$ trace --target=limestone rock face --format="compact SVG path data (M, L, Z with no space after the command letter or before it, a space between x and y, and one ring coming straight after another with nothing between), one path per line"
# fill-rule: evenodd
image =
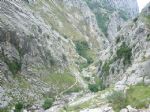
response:
M138 15L139 12L137 0L103 0L105 1L112 7L116 9L119 9L126 12L128 14L126 15L130 15L128 16L133 18Z
M115 36L121 28L125 22L126 21L131 18L133 18L137 16L139 12L138 7L137 0L85 0L87 3L92 12L95 14L98 25L98 26L109 40L110 44L116 36Z
M53 29L52 26L47 23L44 17L39 14L40 12L34 10L33 7L35 8L39 1L33 2L30 6L27 2L19 1L1 1L0 6L1 10L0 11L0 87L6 91L0 92L0 107L7 106L11 101L16 100L16 101L23 97L22 100L26 101L26 102L34 100L38 100L43 97L43 95L49 92L54 93L60 88L54 87L53 83L50 85L44 81L43 77L49 77L49 75L55 71L62 72L67 69L70 64L74 65L75 61L80 57L76 52L75 47L71 39L65 39L63 34ZM46 3L43 0L43 7ZM49 15L53 14L49 11ZM6 97L2 97L5 93ZM51 8L49 3L49 7L44 8ZM9 96L10 101L7 96ZM53 88L56 88L54 91ZM56 17L55 15L52 17Z
M69 15L71 17L70 21L73 22L75 22L71 20L73 19L77 19L74 21L78 22L77 21L79 22L76 24L80 25L77 27L80 27L79 30L82 30L80 31L86 34L86 39L90 45L90 47L92 47L97 48L98 46L98 50L100 48L104 48L108 45L108 41L105 37L105 36L101 30L98 26L97 21L95 15L90 9L87 4L84 0L63 0L64 6L68 9L66 10L71 10L75 9L77 10L71 13L73 14ZM78 11L80 11L80 15L79 16Z
M110 17L110 21L108 25L108 31L107 32L109 40L112 42L114 41L116 36L117 36L117 34L123 26L125 22L126 21L122 19L124 18L121 18L119 14L116 12L114 12Z
M105 62L99 67L100 73L99 71L101 78L106 79L104 83L108 86L112 84L112 83L116 84L116 89L123 89L128 85L133 85L139 83L144 83L149 84L150 82L150 78L148 66L149 66L149 51L150 45L149 36L150 32L149 21L149 17L148 6L143 11L147 10L146 11L147 13L142 12L140 16L127 23L126 24L120 31L116 37L115 43L108 49L102 52L102 54L99 58L105 60Z

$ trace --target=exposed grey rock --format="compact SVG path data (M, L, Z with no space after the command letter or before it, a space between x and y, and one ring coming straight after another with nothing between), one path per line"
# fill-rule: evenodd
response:
M112 43L114 41L116 36L117 36L117 34L121 29L122 28L125 21L125 20L122 19L118 13L119 12L115 12L111 15L110 16L110 21L109 19L108 29L107 34L108 32L108 37Z
M114 8L117 8L126 12L127 14L128 15L133 18L138 15L139 11L137 0L116 0L118 1L112 0L106 0L109 5Z
M112 45L110 49L105 52L102 52L102 54L99 58L104 60L103 57L105 57L106 62L111 62L109 66L109 73L108 77L105 82L107 86L108 85L114 83L116 83L116 88L121 89L121 90L127 87L125 86L128 85L135 84L143 82L145 83L149 83L149 68L148 70L149 62L149 41L146 41L146 37L150 34L149 27L145 24L147 24L145 20L144 22L142 18L143 16L143 14L141 14L139 18L138 17L136 21L130 21L127 23L126 24L117 35L116 39L115 40L114 45ZM127 65L126 66L123 62L124 59L123 58L119 59L115 59L116 56L117 58L117 51L123 43L127 43L126 44L128 47L128 49L131 48L131 59L130 57L131 64ZM100 75L102 75L103 74L101 68L103 65L100 68ZM145 37L145 38L141 38L141 37Z
M120 112L128 112L128 109L121 109Z

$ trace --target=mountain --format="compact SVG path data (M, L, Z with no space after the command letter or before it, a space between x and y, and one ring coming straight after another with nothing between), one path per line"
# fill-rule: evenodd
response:
M120 87L132 84L136 84L141 82L150 84L149 83L150 81L149 76L149 72L150 72L148 68L149 68L149 36L150 32L149 31L149 11L148 7L150 7L148 5L147 8L143 9L143 11L140 15L139 17L133 18L135 19L129 21L118 33L116 37L115 41L109 50L104 51L100 57L100 58L103 63L99 66L100 72L99 72L101 77L107 80L106 81L106 82L108 85L114 83L112 82L117 82L116 85L116 86ZM105 59L102 58L105 57ZM117 81L120 80L119 82Z
M14 105L16 109L21 108L37 110L43 112L43 108L48 109L50 106L50 98L55 99L54 105L48 112L60 111L58 110L63 107L67 109L66 105L73 105L77 103L71 102L73 99L76 100L83 95L83 100L97 96L92 94L89 90L101 89L113 87L118 90L124 90L129 85L136 84L142 81L145 84L149 84L150 80L149 73L149 37L150 33L149 28L149 5L144 9L140 15L139 14L138 6L136 0L33 0L11 1L0 1L0 111L12 110ZM44 102L48 103L48 108L47 105L41 106Z

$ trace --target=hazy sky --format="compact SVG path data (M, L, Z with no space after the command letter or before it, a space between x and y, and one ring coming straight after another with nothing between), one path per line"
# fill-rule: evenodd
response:
M145 5L149 2L150 2L150 0L138 0L139 8L141 12L142 8L144 8Z

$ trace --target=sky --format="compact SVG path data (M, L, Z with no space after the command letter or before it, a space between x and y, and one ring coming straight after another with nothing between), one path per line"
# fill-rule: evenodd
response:
M148 2L150 2L150 0L137 0L138 2L140 11L145 7Z

